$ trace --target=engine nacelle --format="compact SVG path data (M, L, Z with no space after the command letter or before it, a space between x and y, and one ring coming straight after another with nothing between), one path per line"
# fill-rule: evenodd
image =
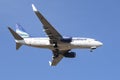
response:
M69 53L65 53L64 56L64 57L69 58L75 58L76 57L76 53L74 52L67 52Z
M72 37L63 37L61 40L62 42L69 43L72 41Z

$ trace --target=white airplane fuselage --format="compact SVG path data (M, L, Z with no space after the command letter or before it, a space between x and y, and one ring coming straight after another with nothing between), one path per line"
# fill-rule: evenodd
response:
M61 50L69 50L77 48L88 49L95 49L100 46L102 46L102 43L101 42L94 39L88 38L72 38L72 41L70 43L64 42L63 42L59 44L58 42L58 49ZM54 50L54 45L52 44L50 44L49 38L25 38L22 40L15 40L17 44L18 43L24 45L33 46L31 47L45 48L49 49Z
M50 65L51 66L55 66L61 61L63 57L70 58L74 58L76 57L76 53L71 51L73 49L90 49L90 51L92 51L98 47L102 46L104 44L101 42L91 38L87 38L73 37L65 37L60 34L47 20L37 9L34 5L33 3L32 6L34 12L42 24L43 26L44 31L47 35L49 37L32 37L23 29L21 25L17 24L16 25L16 31L15 31L9 27L8 28L11 33L13 36L15 40L16 44L16 48L17 50L23 45L32 46L30 47L44 48L49 49L51 50L53 54L52 61L49 61Z

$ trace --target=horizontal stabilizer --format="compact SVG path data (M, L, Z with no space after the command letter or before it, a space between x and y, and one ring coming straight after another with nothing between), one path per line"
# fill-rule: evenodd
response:
M23 44L17 43L16 44L16 50L18 50L22 45Z
M8 28L9 30L16 40L22 40L24 39L20 36L13 30L9 27Z
M20 36L13 30L9 27L8 28L9 30L15 39L16 40L22 40L24 39ZM16 42L16 50L18 50L22 45L22 44Z

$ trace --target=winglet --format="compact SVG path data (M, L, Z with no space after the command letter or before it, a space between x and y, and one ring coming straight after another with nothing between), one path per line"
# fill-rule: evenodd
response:
M52 66L52 62L50 61L49 60L49 65Z
M34 4L32 4L33 11L38 11L36 7L35 8Z

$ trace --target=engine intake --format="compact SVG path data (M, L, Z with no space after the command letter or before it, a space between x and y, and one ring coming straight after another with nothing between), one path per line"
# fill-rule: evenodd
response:
M64 56L64 57L69 58L75 58L76 57L76 53L74 52L67 52L69 53L65 53Z

